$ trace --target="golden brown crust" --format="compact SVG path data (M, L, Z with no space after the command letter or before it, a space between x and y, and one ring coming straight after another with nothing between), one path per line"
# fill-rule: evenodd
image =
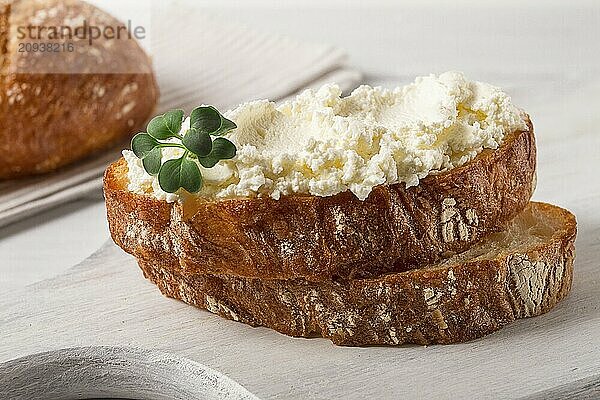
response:
M168 255L160 259L138 260L146 277L155 282L164 294L228 318L255 326L266 326L288 335L309 337L318 335L331 339L335 344L347 346L452 343L463 342L484 336L499 329L515 319L535 316L547 312L569 293L571 287L576 223L573 214L557 207L539 203L532 203L528 211L537 218L554 220L554 233L538 243L516 245L491 258L459 263L444 263L373 279L353 280L345 283L327 282L314 283L301 280L280 281L207 275L190 275L179 266L177 259ZM526 244L531 233L525 228L517 233Z
M196 203L193 215L185 215L181 206L128 192L125 160L114 164L106 171L104 187L111 234L116 243L138 258L152 260L168 252L176 256L187 273L206 273L269 279L288 279L301 278L311 281L345 280L407 270L433 262L452 253L464 251L490 233L501 230L527 205L532 194L535 179L536 155L533 127L529 123L529 130L511 133L498 150L486 150L466 165L425 179L417 186L406 189L403 184L376 187L366 201L361 201L348 192L329 197L301 196L284 197L279 200L265 199L234 199Z
M33 25L47 27L64 26L66 21L81 17L90 25L117 27L121 24L109 15L86 3L76 0L33 0L27 1L13 0L4 5L0 17L0 43L2 47L2 57L0 81L0 180L51 171L85 157L96 151L121 142L142 129L153 111L158 99L158 86L152 71L151 60L134 40L113 40L110 47L100 38L91 47L87 43L77 43L74 52L40 53L18 53L16 46L19 41L14 30L19 26Z

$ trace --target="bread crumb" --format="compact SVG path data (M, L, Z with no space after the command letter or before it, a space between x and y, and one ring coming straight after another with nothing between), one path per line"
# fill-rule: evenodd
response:
M444 330L448 329L448 326L445 320L443 315L439 309L435 309L432 313L432 316L435 323L436 323L440 330Z
M442 296L442 293L438 291L438 292L431 288L424 288L423 291L425 301L429 309L432 309L436 307L439 301Z
M475 210L473 209L468 209L466 212L466 217L469 224L472 225L477 226L479 223L478 217Z
M218 314L223 313L230 316L233 321L239 321L239 317L237 313L235 313L232 309L225 305L220 302L213 297L206 294L205 301L205 305L207 310L213 313Z
M548 285L555 283L549 281L549 274L551 269L549 265L542 261L531 261L526 255L516 254L510 257L508 264L510 277L510 283L515 286L515 290L510 291L513 301L518 299L518 303L522 303L522 310L525 316L537 315L541 311L542 301L544 297L544 293ZM559 275L562 281L562 271ZM555 275L554 280L558 277Z
M394 327L391 327L389 331L389 336L393 343L397 345L400 342L396 334L396 331Z
M452 207L456 205L457 204L455 199L453 198L445 198L443 201L443 205Z
M280 250L281 254L285 257L289 257L295 254L295 250L294 245L291 241L287 240L284 240L280 242Z

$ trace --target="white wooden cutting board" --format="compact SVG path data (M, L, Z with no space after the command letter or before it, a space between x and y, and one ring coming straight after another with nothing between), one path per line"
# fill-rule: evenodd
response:
M577 131L566 140L559 136L549 137L538 135L541 151L537 198L570 208L578 216L579 226L573 293L554 310L543 316L514 323L494 334L476 341L459 345L422 347L418 346L354 348L335 347L328 340L291 338L264 328L254 328L225 319L162 296L154 286L143 278L133 258L110 243L66 274L21 290L0 293L0 363L38 352L81 346L125 346L166 351L176 357L182 356L219 371L239 383L260 398L304 399L371 398L563 398L567 395L591 398L599 397L600 367L600 182L593 167L600 165L600 136L592 131ZM129 397L154 399L167 397L144 397L133 392Z

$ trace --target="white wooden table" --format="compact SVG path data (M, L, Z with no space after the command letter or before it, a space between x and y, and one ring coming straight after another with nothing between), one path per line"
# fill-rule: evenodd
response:
M600 183L596 171L600 166L600 57L598 41L600 37L600 4L592 2L512 2L509 7L499 4L483 5L466 1L450 5L428 1L425 5L370 1L369 6L344 2L283 2L274 7L268 1L252 0L241 5L231 1L193 3L212 12L263 30L268 30L315 42L327 41L346 49L350 55L349 62L365 72L369 83L391 86L408 82L417 75L454 69L465 71L469 78L497 83L511 93L515 102L530 113L537 133L539 161L539 181L535 199L554 203L571 209L578 216L579 226L573 295L562 304L558 314L532 323L550 330L549 338L569 347L569 340L561 335L562 327L550 324L579 324L585 328L587 322L600 321L597 299L600 294L600 272L595 274L600 256ZM102 200L99 196L65 205L33 219L24 221L0 230L0 293L20 292L27 285L62 273L101 246L108 237ZM588 340L589 348L574 348L564 353L564 359L557 359L551 354L538 356L534 362L550 364L554 386L545 381L531 382L536 391L510 391L511 381L501 384L505 394L517 396L538 392L560 385L584 386L594 382L600 372L600 357L597 353L598 331L579 332L579 342ZM455 374L433 368L436 379L453 379ZM433 390L425 390L412 395L440 393ZM510 334L502 333L501 340L512 341ZM525 349L514 348L515 358ZM381 387L381 394L390 394L387 387ZM420 354L417 359L427 363L427 357ZM515 384L523 385L523 379L515 378ZM515 328L519 335L527 331L522 328ZM485 347L485 342L478 342L477 348ZM344 382L330 383L338 386L335 393ZM230 375L237 376L234 370L226 370ZM185 0L172 0L180 5ZM515 340L521 344L530 342Z

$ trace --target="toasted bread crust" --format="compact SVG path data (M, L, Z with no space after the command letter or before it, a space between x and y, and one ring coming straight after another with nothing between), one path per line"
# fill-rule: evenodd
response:
M576 225L575 217L568 211L542 203L531 203L530 212L556 221L557 227L552 235L542 242L502 252L491 259L452 264L445 263L371 279L360 279L343 283L329 282L314 283L302 280L281 281L220 276L188 274L185 268L180 267L176 258L167 253L161 258L138 261L146 277L157 284L163 294L206 309L223 317L256 326L265 326L288 335L309 337L318 335L331 339L336 345L395 345L407 343L426 344L446 344L468 341L494 332L515 319L535 316L547 312L569 293L572 279ZM525 230L522 235L530 235Z
M123 158L106 170L104 186L110 230L115 243L140 259L154 260L168 253L175 256L188 274L205 273L269 279L304 279L317 282L378 276L383 273L404 271L434 262L447 255L465 250L489 233L502 230L528 203L535 185L536 152L533 128L529 122L529 130L510 133L500 149L484 151L471 162L447 172L427 177L416 187L406 188L403 183L376 187L366 201L361 201L348 192L329 197L291 196L276 200L265 198L220 200L195 204L193 215L187 215L179 203L170 204L145 195L135 195L127 190L127 166Z
M2 47L0 78L0 180L48 172L83 158L97 151L120 143L142 129L153 112L158 99L158 86L152 71L151 60L133 39L114 40L106 44L101 37L91 46L85 40L75 43L74 51L43 52L19 52L17 46L21 41L14 30L18 27L59 27L73 23L67 21L84 20L89 25L117 27L123 25L109 15L93 6L78 0L9 0L0 5L0 43ZM51 42L56 45L71 41Z

